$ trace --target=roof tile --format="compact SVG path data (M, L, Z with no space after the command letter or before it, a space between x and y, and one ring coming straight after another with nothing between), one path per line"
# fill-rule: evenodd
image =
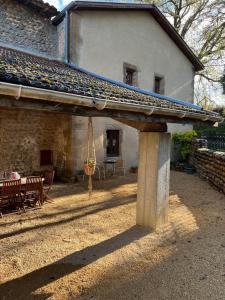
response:
M133 104L153 106L157 107L174 109L184 111L196 111L194 109L184 105L179 105L175 103L152 96L146 95L107 81L99 78L75 68L67 65L62 62L47 59L4 47L0 47L0 81L45 89L52 90L101 99L105 99ZM198 113L205 113L205 112L197 110Z

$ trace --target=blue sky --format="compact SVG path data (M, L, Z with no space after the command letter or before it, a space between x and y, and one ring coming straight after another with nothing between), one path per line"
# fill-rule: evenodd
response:
M66 5L72 1L73 0L50 0L46 1L46 0L43 2L48 2L50 4L55 6L56 8L61 9L66 6Z

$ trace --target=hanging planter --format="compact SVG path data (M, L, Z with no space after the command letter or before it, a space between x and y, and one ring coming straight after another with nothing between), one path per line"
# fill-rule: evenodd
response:
M84 163L84 171L86 175L90 176L94 175L95 171L96 163L95 159L91 159L91 158L87 160Z

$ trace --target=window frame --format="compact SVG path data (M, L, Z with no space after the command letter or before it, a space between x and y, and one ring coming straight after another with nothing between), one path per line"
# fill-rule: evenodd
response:
M121 130L117 128L107 128L105 132L106 140L106 156L107 158L120 157L121 153ZM118 132L118 137L117 135L118 141L117 152L112 153L108 153L108 131L114 131Z
M153 89L155 93L163 95L165 94L165 76L157 73L155 73L154 76ZM156 90L156 80L160 81L159 82L159 91Z
M138 70L136 66L128 63L124 63L123 66L123 82L126 84L133 86L138 86ZM127 71L128 71L133 74L132 83L133 84L127 83Z

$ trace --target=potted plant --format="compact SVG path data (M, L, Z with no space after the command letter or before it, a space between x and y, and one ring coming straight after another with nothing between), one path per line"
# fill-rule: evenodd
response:
M84 170L85 174L89 176L94 175L95 171L96 163L95 159L91 158L90 158L84 161Z

